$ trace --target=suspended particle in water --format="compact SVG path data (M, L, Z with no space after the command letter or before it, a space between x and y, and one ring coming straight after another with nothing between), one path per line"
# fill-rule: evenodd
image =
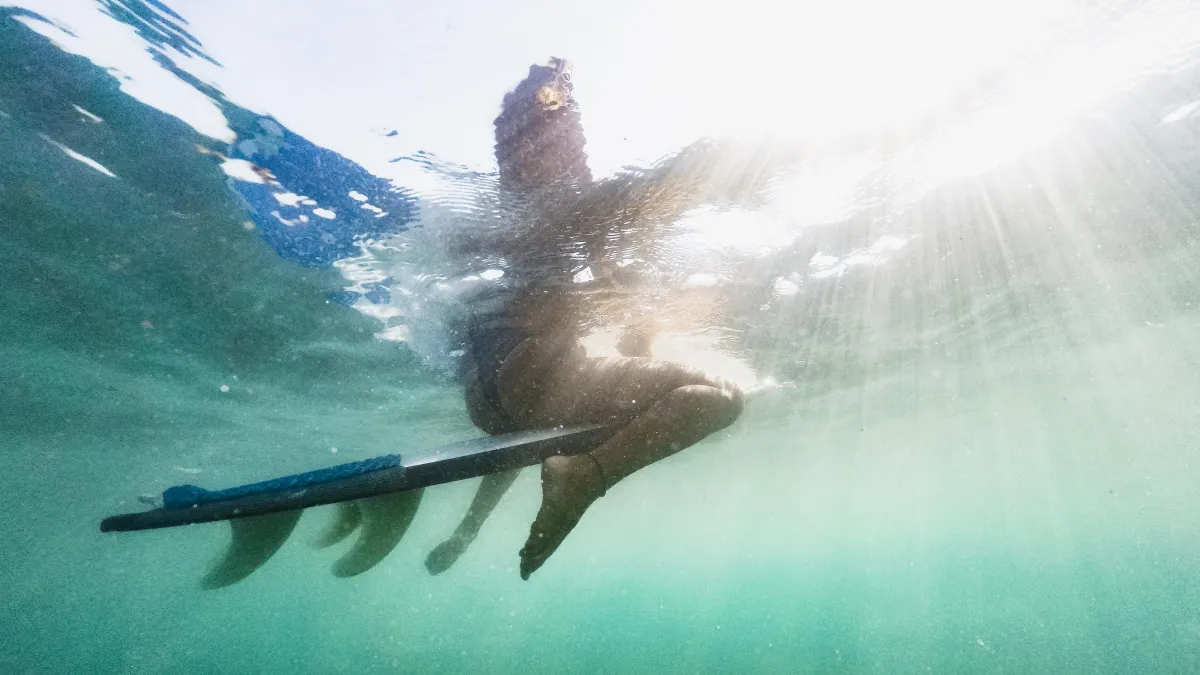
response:
M229 385L224 384L220 386L220 391L223 393L227 393L231 390L230 389Z
M330 447L329 451L331 452L329 453L335 454L338 452L338 448L336 447Z

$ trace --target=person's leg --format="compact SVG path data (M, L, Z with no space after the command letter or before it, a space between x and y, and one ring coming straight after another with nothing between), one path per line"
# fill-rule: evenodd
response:
M466 550L476 537L483 523L495 508L502 497L516 479L520 469L484 476L478 488L471 505L453 534L447 539L432 550L426 559L425 565L430 574L437 575L449 569Z
M512 339L506 333L479 338L484 348L482 352L474 354L477 371L469 376L465 392L465 400L469 417L475 426L491 436L517 430L518 426L505 409L496 391L489 395L483 378L477 370L481 368L498 371L509 351L535 355L538 363L552 363L562 359L565 351L574 349L574 340ZM474 540L482 526L519 475L519 469L485 476L479 485L471 505L453 534L428 554L425 564L429 574L436 575L449 569L462 555Z
M581 456L549 458L542 466L543 501L521 554L521 576L526 579L548 559L578 522L591 503L623 478L646 466L695 443L736 420L742 411L743 395L735 385L682 365L645 358L615 358L607 359L568 359L558 363L553 373L535 383L521 377L521 372L502 373L502 380L509 379L515 392L536 392L536 399L506 401L505 405L526 424L537 426L605 421L632 416L632 420L598 448Z
M425 566L432 576L446 571L455 563L472 543L486 520L518 476L518 470L484 476L468 509L454 533L430 552L425 561ZM495 435L515 430L511 418L500 408L495 396L489 396L477 370L467 377L468 383L465 389L465 401L469 417L474 425L489 435ZM492 354L485 354L483 367L497 369L498 365L490 358ZM488 345L502 349L502 345Z

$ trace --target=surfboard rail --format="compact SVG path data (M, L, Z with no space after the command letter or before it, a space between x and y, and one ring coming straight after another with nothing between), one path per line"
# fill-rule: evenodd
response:
M390 455L278 478L219 491L210 491L194 486L175 486L163 492L163 507L147 511L115 515L103 519L99 527L102 532L137 531L257 516L417 489L538 464L550 456L581 454L599 445L616 431L617 425L595 424L554 429L517 432L467 440L435 448L408 462L399 455Z

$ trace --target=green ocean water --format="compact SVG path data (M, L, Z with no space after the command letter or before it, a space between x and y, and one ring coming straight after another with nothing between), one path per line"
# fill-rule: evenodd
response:
M1112 94L1050 144L1003 165L894 202L888 219L839 222L807 235L843 252L899 229L912 236L904 256L865 271L811 280L801 293L773 298L739 344L741 358L787 385L757 395L735 426L624 481L594 506L549 564L526 583L517 576L518 553L539 500L536 471L526 470L463 559L441 577L426 574L423 558L457 523L475 488L471 481L430 489L409 535L377 569L346 581L327 571L339 553L305 546L330 514L314 508L279 555L250 579L218 592L200 591L196 582L229 535L221 524L127 534L100 534L101 517L142 507L136 497L184 481L223 486L391 452L407 453L475 435L455 385L426 370L402 346L376 339L377 322L325 299L340 283L336 271L290 265L242 225L246 217L213 165L190 148L201 136L180 121L122 94L116 79L0 12L0 467L1 673L917 673L1186 673L1200 671L1200 196L1200 116L1162 123L1193 100L1200 72L1186 59ZM65 154L42 134L95 159L121 178L116 181ZM103 132L80 125L71 103L105 118Z

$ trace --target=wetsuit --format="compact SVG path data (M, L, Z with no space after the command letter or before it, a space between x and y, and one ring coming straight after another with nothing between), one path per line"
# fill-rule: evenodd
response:
M526 430L529 424L519 421L521 411L511 411L504 406L499 377L507 359L527 342L531 342L528 348L535 349L538 356L537 373L512 373L516 378L543 377L569 366L568 361L585 358L586 352L573 332L560 332L561 326L548 325L549 332L531 330L529 322L513 316L507 310L513 309L508 303L494 304L494 295L487 304L490 311L479 311L474 314L467 331L466 351L471 365L466 392L467 405L472 421L486 433L495 434ZM525 404L537 409L539 401L527 399Z
M520 427L503 405L497 380L505 358L530 336L524 329L502 318L490 317L473 321L468 331L468 355L474 365L473 372L474 382L466 390L468 410L474 423L489 435L518 431ZM486 405L489 410L479 410L479 405ZM483 401L476 400L481 396Z

